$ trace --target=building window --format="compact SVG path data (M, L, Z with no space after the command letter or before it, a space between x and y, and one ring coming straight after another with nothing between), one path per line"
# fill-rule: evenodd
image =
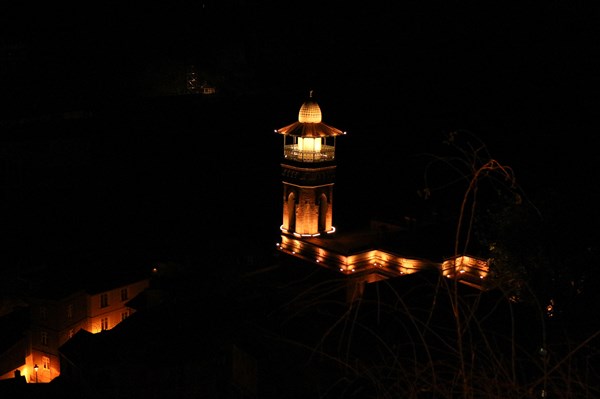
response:
M68 319L72 319L73 317L73 306L72 304L68 304L67 307L67 317Z
M74 329L70 329L68 333L68 339L71 339L73 337L74 333Z
M108 318L102 318L101 321L101 331L108 330Z
M125 301L128 300L128 292L127 288L122 288L120 292L121 296L121 301Z
M100 295L100 307L103 308L108 306L108 294L106 293Z
M48 345L48 333L44 331L40 333L40 340L42 345Z
M47 318L47 308L45 306L41 306L40 309L40 317L42 320L46 320Z
M49 370L50 368L49 364L50 362L50 358L45 356L43 356L42 359L42 366L44 370Z
M122 321L126 319L128 316L129 318L129 311L124 311L126 312L122 312L121 315L121 319Z

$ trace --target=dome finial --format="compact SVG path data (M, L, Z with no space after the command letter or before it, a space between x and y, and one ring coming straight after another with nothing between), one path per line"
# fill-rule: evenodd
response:
M309 98L312 98L313 94L313 90L311 90L313 89L309 90Z

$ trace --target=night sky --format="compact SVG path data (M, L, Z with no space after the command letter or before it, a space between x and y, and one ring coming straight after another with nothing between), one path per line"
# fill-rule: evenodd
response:
M226 197L239 198L253 177L265 193L251 205L274 213L260 230L277 229L279 220L278 139L271 131L294 121L309 89L314 89L326 122L350 133L340 145L340 179L368 189L393 182L384 202L391 210L398 207L400 197L414 194L422 174L412 156L423 153L444 154L443 140L450 131L466 131L478 138L501 163L511 166L524 190L535 198L554 197L565 221L577 220L577 229L595 229L598 177L594 148L600 63L597 5L551 2L543 4L456 2L412 2L350 5L346 2L297 2L208 1L181 5L106 6L64 7L54 4L37 9L23 4L1 12L2 52L2 144L5 163L2 218L9 248L18 255L89 246L97 252L139 241L138 246L167 241L168 252L200 235L198 225L213 226L214 211L202 212L202 206L215 206L210 186L238 174L235 164L252 163ZM186 66L194 64L222 84L222 107L162 95ZM220 152L207 148L207 140L224 147L237 139L234 163L223 166ZM54 117L66 112L95 115L89 125L83 120L55 124ZM247 154L258 146L269 149L256 158Z

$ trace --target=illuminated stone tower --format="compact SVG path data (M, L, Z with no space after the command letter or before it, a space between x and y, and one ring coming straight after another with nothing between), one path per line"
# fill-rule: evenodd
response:
M358 229L354 231L338 232L334 235L333 216L333 190L336 167L335 149L337 137L346 133L322 123L322 111L310 92L309 98L300 107L298 121L274 131L283 136L283 158L281 164L283 191L282 205L283 215L281 241L277 244L278 252L292 258L338 272L346 276L346 301L351 302L361 297L366 284L410 274L424 270L439 270L443 276L480 289L486 289L483 283L487 278L489 271L487 260L474 258L466 254L452 254L441 260L430 259L409 253L414 233L407 226L391 223L387 224L381 229ZM382 240L383 234L389 234L393 240Z
M283 136L282 180L283 184L283 221L281 227L282 232L299 237L314 237L335 232L333 224L333 190L336 166L335 159L336 137L346 133L323 123L321 109L313 98L311 90L309 97L301 106L298 116L298 121L274 131Z

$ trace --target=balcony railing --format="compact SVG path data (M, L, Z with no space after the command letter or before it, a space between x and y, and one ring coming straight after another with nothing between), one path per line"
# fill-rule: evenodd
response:
M297 144L291 145L284 145L284 155L285 159L298 161L305 162L321 162L334 160L335 156L335 147L333 146L325 145L321 147L320 151L299 150Z

